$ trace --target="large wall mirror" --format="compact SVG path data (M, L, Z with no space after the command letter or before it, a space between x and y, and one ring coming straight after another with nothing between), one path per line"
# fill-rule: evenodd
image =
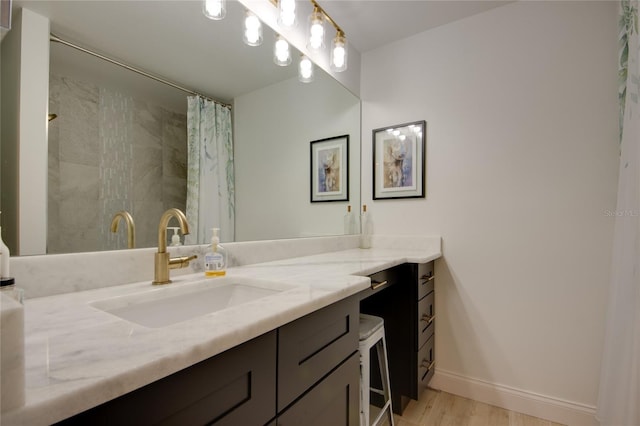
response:
M317 66L313 83L299 83L297 76L298 55L292 47L293 61L287 68L273 63L274 32L264 25L263 44L255 48L243 44L241 22L246 11L240 3L230 0L224 21L211 21L202 15L202 1L19 1L14 2L14 10L24 7L50 19L51 32L63 39L134 66L230 105L233 152L232 162L234 194L231 203L235 211L233 230L223 230L223 240L244 241L344 234L343 218L349 204L356 213L360 204L360 100ZM122 222L117 233L110 232L111 219L118 210L128 210L136 224L136 248L157 246L159 217L170 206L187 210L187 195L194 197L188 182L188 145L187 94L55 41L50 46L49 112L57 117L49 122L48 146L47 253L66 253L127 248L126 228ZM310 141L349 134L349 201L310 203ZM202 222L224 227L219 209L201 210ZM206 230L184 242L205 243L210 232ZM199 191L218 191L209 181L201 181Z

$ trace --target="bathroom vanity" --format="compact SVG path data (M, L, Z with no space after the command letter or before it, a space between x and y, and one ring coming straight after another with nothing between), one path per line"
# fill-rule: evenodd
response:
M280 425L299 425L311 419L322 419L322 424L343 425L357 425L359 420L358 369L358 298L352 296L308 315L160 380L63 421L58 425L142 425L146 424L179 425L211 424L222 425L264 425L270 422Z
M358 425L359 388L358 317L360 310L379 314L385 318L395 409L401 411L408 398L415 398L433 373L433 292L433 260L441 256L439 237L433 248L350 249L229 268L228 279L268 278L285 286L279 293L194 318L163 326L145 327L98 308L103 301L161 292L190 285L201 276L189 275L175 277L173 283L158 289L145 282L38 298L26 301L27 403L22 409L3 414L3 424L190 424L195 423L297 425L316 419L324 424Z

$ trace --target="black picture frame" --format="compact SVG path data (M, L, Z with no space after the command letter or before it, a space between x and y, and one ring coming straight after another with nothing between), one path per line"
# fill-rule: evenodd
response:
M310 142L310 203L323 202L349 201L349 135L340 135Z
M373 141L373 193L373 200L415 198L425 198L426 170L426 120L412 122L379 128L372 131Z

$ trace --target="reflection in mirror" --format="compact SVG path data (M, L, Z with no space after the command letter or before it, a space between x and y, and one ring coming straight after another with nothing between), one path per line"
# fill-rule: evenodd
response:
M187 95L59 44L51 43L50 112L58 116L49 125L48 253L57 253L127 248L127 235L123 227L113 235L109 227L114 214L122 210L130 212L135 219L137 248L157 246L157 223L163 211L171 207L187 210ZM242 241L342 234L343 216L350 204L356 212L360 202L360 101L329 76L317 69L314 83L301 84L296 77L297 56L289 67L276 67L271 57L275 36L266 26L263 47L269 54L254 52L264 61L260 66L234 65L239 78L250 71L257 75L252 81L262 81L260 87L246 83L246 89L218 95L222 101L232 103L235 225L223 240ZM350 201L314 204L309 203L309 153L311 141L345 134L350 135ZM157 19L159 27L167 32L165 9L192 7L201 16L201 6L198 2L24 2L24 7L46 5L37 12L51 17L51 29L63 37L65 33L81 37L83 33L68 22L57 23L56 7L88 7L83 3L96 3L103 7L124 7L130 3L139 9L148 6L145 16ZM204 209L202 222L220 228L220 212ZM226 20L236 19L239 34L241 9L231 1ZM207 243L211 232L205 230L186 243ZM229 45L237 37L237 49L253 49L242 44L241 36L235 34L224 37ZM186 66L183 79L172 79L180 84L199 72ZM163 54L169 64L180 53L166 49ZM226 52L217 60L232 61L239 55ZM210 80L230 78L219 73L207 73ZM265 82L264 76L281 70L282 74ZM199 91L215 96L211 89L189 86ZM176 30L175 38L187 37L184 31ZM157 75L171 75L159 69L153 69ZM205 182L204 187L216 192L216 187ZM221 23L208 21L213 27ZM153 8L162 3L165 8ZM142 68L144 64L130 63Z

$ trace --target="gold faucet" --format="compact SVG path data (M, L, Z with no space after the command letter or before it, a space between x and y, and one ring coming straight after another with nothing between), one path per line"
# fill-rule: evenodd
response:
M196 255L171 258L169 253L167 253L167 227L171 218L174 217L178 220L182 234L184 235L189 234L189 226L186 217L183 212L176 208L171 208L164 212L160 220L158 231L158 251L155 255L154 260L155 272L152 284L157 285L171 283L169 270L183 268L189 265L189 262L197 257Z
M122 210L115 213L112 219L111 226L110 228L112 233L117 233L119 223L121 218L126 222L127 228L128 248L135 248L135 226L133 218L129 212Z

